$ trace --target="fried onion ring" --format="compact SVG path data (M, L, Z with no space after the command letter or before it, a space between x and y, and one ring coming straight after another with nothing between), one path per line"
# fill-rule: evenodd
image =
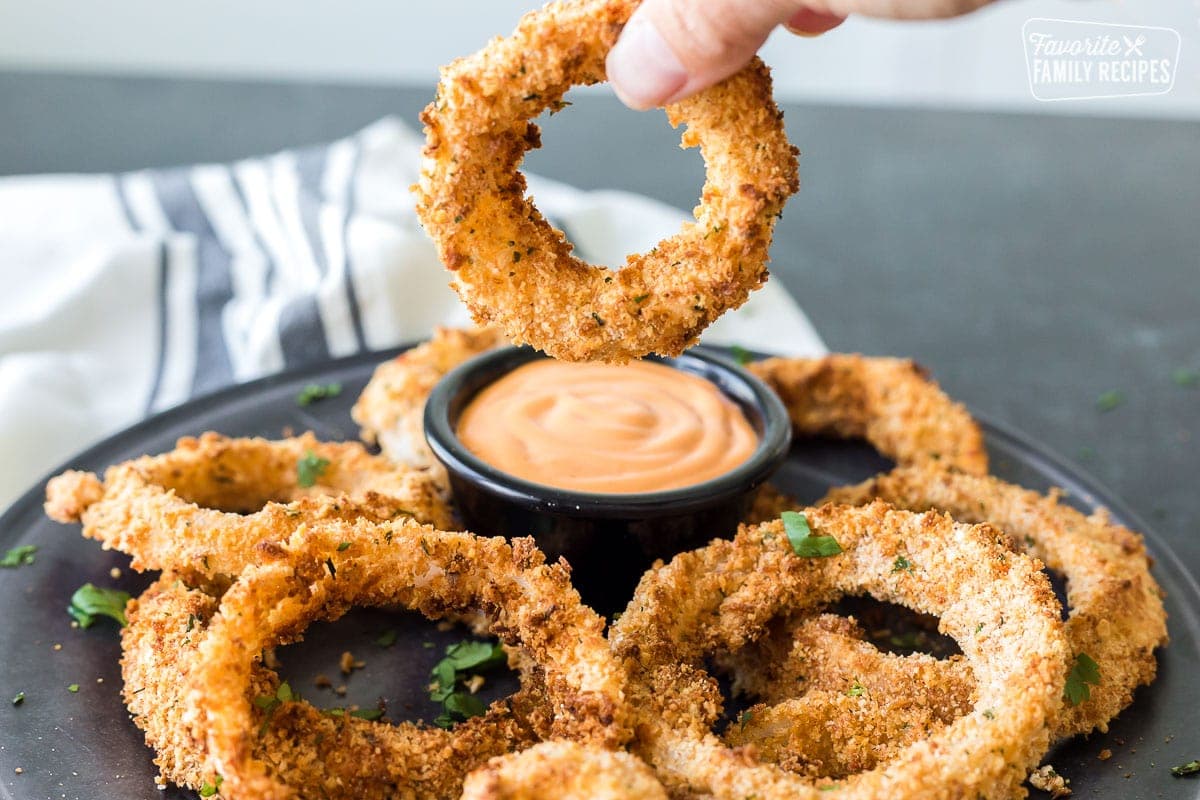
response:
M396 464L429 470L445 484L443 469L430 450L424 436L423 414L426 401L435 384L451 370L473 357L505 344L505 340L499 330L492 328L469 330L439 327L435 329L430 340L408 350L378 366L351 411L351 416L361 427L361 436L366 442L378 444L386 457Z
M982 430L963 406L949 398L921 367L911 360L846 354L835 354L819 358L774 358L752 363L746 368L769 385L784 400L797 436L830 435L842 438L863 438L887 458L903 465L935 462L975 474L986 474L988 466Z
M733 651L762 636L767 623L783 611L808 610L847 594L864 593L940 617L940 628L958 642L979 684L976 707L940 731L901 750L888 764L838 781L838 798L897 796L945 797L1012 796L1048 747L1050 722L1058 707L1067 671L1068 648L1052 587L1035 559L1011 551L1004 535L988 525L964 525L937 513L913 514L877 502L861 508L830 505L805 511L814 536L834 536L844 552L822 560L795 556L781 521L741 530L734 541L715 541L705 548L678 556L667 565L648 573L612 633L613 649L632 671L631 698L640 712L636 751L648 761L671 791L710 794L718 798L823 798L820 786L776 766L756 763L748 752L725 748L689 703L680 703L671 685L682 666L700 670L706 658ZM900 553L920 567L910 571L892 569Z
M1103 509L1089 516L1060 503L1056 492L1046 496L996 479L951 472L927 466L898 469L859 485L830 491L827 502L862 504L878 499L916 511L937 508L964 522L993 524L1007 532L1017 545L1066 578L1069 615L1065 626L1073 654L1085 653L1100 665L1100 684L1090 689L1090 698L1075 706L1064 702L1056 717L1055 736L1063 738L1096 730L1107 731L1108 722L1132 702L1134 688L1151 683L1156 675L1155 650L1168 642L1161 588L1150 573L1150 561L1140 535L1113 522Z
M108 468L103 482L91 473L69 471L51 480L47 488L46 514L61 523L83 521L83 535L132 556L133 569L175 569L194 582L237 574L260 558L259 546L287 539L299 519L353 519L363 515L379 521L403 514L442 528L455 528L447 504L441 499L435 482L423 473L397 467L384 459L370 455L360 443L321 443L311 434L278 441L257 438L235 439L208 432L199 438L180 438L175 450L162 455L143 457ZM328 462L311 487L299 486L297 463L309 453Z
M222 599L218 613L211 618L188 681L183 720L193 736L206 742L206 769L222 776L230 797L281 798L308 796L308 790L255 751L259 719L248 692L263 650L298 637L310 621L338 619L352 605L409 607L433 618L487 616L490 631L521 650L542 672L552 735L612 748L624 743L631 734L622 673L608 649L602 619L581 604L564 564L549 566L530 540L483 539L470 534L445 533L404 520L381 524L358 522L300 527L279 559L244 571ZM394 794L444 798L460 787L464 773L496 752L472 753L473 737L463 741L457 732L399 726L414 732L420 757L398 759L389 765ZM290 711L295 704L285 702L279 711Z
M512 755L495 758L468 776L461 800L667 800L666 792L649 767L643 762L626 752L616 752L566 741L549 741Z
M564 234L551 226L526 195L526 180L517 169L527 150L540 146L540 130L531 120L544 110L562 108L564 95L571 86L605 81L605 59L638 0L579 0L551 3L523 17L513 34L443 68L436 99L422 114L427 140L420 179L415 188L417 213L453 277L453 285L479 324L498 324L515 344L528 343L559 359L623 362L654 352L676 356L725 311L738 307L764 282L773 225L787 198L798 190L797 150L787 141L781 114L772 98L769 71L758 58L735 75L697 96L666 107L671 126L686 125L683 147L700 146L708 175L694 220L646 254L630 255L624 268L614 271L576 259Z
M540 700L542 691L531 675L522 675L523 688L507 700L495 702L485 715L471 718L454 728L453 756L460 763L452 769L444 766L447 732L408 724L396 726L373 722L346 714L331 716L305 703L288 702L272 712L268 725L265 712L257 708L255 720L261 733L251 744L255 758L270 759L274 770L292 784L318 796L373 799L394 798L396 784L411 780L425 766L429 786L457 792L459 769L549 735ZM178 576L167 572L128 607L129 624L122 630L124 697L135 723L145 732L147 744L154 749L162 780L197 789L214 782L217 774L208 765L207 738L193 735L184 723L184 695L220 601L202 590L188 588ZM258 662L252 666L246 697L275 697L281 681L278 675Z

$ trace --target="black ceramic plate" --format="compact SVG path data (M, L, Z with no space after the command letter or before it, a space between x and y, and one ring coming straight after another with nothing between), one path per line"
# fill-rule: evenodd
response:
M104 620L87 630L72 629L65 608L73 591L85 581L138 593L152 578L129 572L126 558L81 538L77 526L56 525L41 514L44 482L38 484L0 519L0 552L27 543L38 547L35 564L0 573L0 798L23 800L98 798L169 800L193 796L179 789L156 790L152 757L120 699L119 646L116 626ZM1159 677L1105 734L1070 741L1050 754L1049 760L1073 782L1076 798L1198 798L1200 780L1172 778L1168 767L1200 757L1200 683L1194 679L1200 659L1200 589L1167 545L1121 503L1079 472L1016 434L985 422L995 473L1032 488L1063 487L1081 509L1108 506L1119 521L1145 532L1156 562L1155 575L1166 591L1172 644L1159 656ZM308 428L324 439L353 438L358 431L347 412L375 366L387 353L342 360L307 372L274 377L212 395L143 422L78 456L67 467L95 470L138 455L169 450L177 437L215 430L231 435L275 436ZM386 697L390 718L432 718L438 712L423 692L429 671L445 645L462 637L412 616L356 611L298 645L281 649L282 673L309 700L321 706L372 705ZM831 485L860 479L888 465L867 448L835 442L800 441L774 482L800 499L814 499ZM346 681L347 698L313 687L313 676L323 672L339 683L338 654L348 649L367 664ZM341 396L300 409L294 399L304 384L339 380L346 388ZM389 628L400 632L396 645L384 649L374 641ZM20 691L26 698L18 707L8 701ZM1102 763L1096 756L1106 748L1113 756ZM120 579L109 576L114 567L123 570Z

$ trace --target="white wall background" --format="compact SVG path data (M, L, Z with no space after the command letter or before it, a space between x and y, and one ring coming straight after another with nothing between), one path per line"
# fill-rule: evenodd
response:
M799 40L781 33L768 44L764 56L775 69L777 92L782 99L864 104L917 104L1033 110L1054 113L1091 113L1200 118L1200 0L1006 0L968 18L936 23L896 23L853 19L840 29L816 40ZM480 47L491 35L510 32L519 13L541 4L530 0L441 0L435 3L406 0L0 0L0 68L14 68L386 83L428 83L436 79L436 66ZM1039 103L1030 96L1021 37L1021 25L1031 16L1171 27L1181 33L1182 46L1175 85L1170 94L1155 97Z

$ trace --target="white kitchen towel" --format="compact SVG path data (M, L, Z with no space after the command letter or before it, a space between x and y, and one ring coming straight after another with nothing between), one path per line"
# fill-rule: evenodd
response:
M417 179L421 137L390 117L335 143L236 162L110 175L59 175L0 178L0 492L0 509L70 455L143 417L223 386L365 350L385 349L426 336L436 324L463 325L470 323L428 238L418 225L408 187ZM582 259L614 265L677 231L685 213L643 197L615 191L585 192L531 175L529 187L543 213L571 239ZM788 354L820 354L825 348L806 318L779 283L771 283L709 329L704 341Z

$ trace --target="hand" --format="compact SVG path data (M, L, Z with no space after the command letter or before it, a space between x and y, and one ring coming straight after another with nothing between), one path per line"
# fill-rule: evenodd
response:
M800 35L817 35L838 26L849 14L900 19L923 19L957 16L986 5L990 0L645 0L634 13L607 59L608 79L624 104L642 110L678 101L725 79L747 63L779 24Z

